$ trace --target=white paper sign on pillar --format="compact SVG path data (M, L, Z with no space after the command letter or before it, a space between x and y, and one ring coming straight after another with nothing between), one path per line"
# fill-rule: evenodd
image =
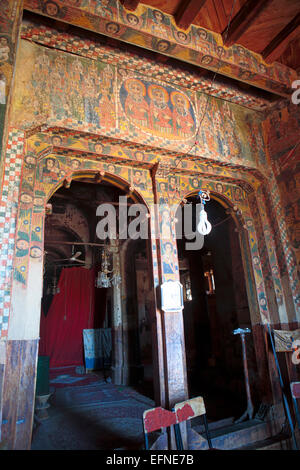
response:
M161 307L164 312L169 312L182 310L184 308L183 303L183 291L182 284L178 281L174 281L170 280L165 282L161 285Z

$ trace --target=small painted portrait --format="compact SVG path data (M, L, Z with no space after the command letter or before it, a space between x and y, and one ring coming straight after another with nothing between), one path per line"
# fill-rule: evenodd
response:
M8 62L10 57L10 48L8 40L8 38L4 36L1 36L0 39L0 63Z
M184 32L179 30L178 32L177 29L174 33L174 36L175 38L179 43L186 44L190 42L190 37Z
M221 46L217 46L216 50L217 54L220 58L224 57L226 54L226 53L225 49Z
M105 166L106 170L110 173L114 173L113 174L117 171L116 170L115 166L111 163L106 165Z
M242 199L242 191L240 187L236 187L238 188L235 188L234 193L234 197L235 201L241 201Z
M213 57L212 57L208 55L204 55L201 59L201 63L207 65L211 64L213 61Z
M144 190L146 189L145 186L144 176L141 170L134 170L133 173L132 185L136 188L139 189Z
M51 138L51 142L53 146L61 146L62 144L62 138L58 135L53 135Z
M94 145L94 149L96 153L102 154L103 152L103 145L101 143L97 143Z
M58 165L56 159L51 157L47 157L44 162L44 166L42 170L42 181L45 182L49 182L47 183L53 182L57 180L58 172Z
M177 177L173 176L170 176L169 178L168 191L172 193L176 193L174 192L178 191L177 184Z
M176 134L182 138L186 139L192 136L195 130L195 121L190 109L190 103L187 97L182 93L176 91L171 93L170 98L173 105L173 128L174 134Z
M167 242L163 244L163 253L162 257L163 271L164 274L176 274L176 265L174 261L174 250L173 246L171 242Z
M125 95L127 91L127 95L124 102L124 108L125 114L131 122L139 127L148 127L149 113L149 106L147 102L146 97L147 92L144 83L140 80L131 78L126 80L123 85L125 90ZM121 99L123 96L123 92L121 88Z
M160 133L167 134L172 134L173 130L172 112L169 106L169 94L167 90L163 87L159 85L150 85L148 89L148 93L151 100L150 105L150 125L152 129Z
M112 5L110 0L101 0L101 2L93 2L96 3L95 8L95 13L100 16L111 19L113 18L113 12Z
M267 69L265 65L260 63L259 66L259 71L263 74L267 74Z
M72 159L70 165L72 170L75 171L79 169L81 165L81 164L80 160L76 159Z
M175 176L171 176L169 177L168 190L168 195L170 203L171 204L176 203L174 202L180 198L180 186L178 181L176 177Z
M267 311L267 303L266 298L264 294L265 293L260 293L259 296L259 304L262 310Z
M39 208L43 207L44 205L44 199L42 197L36 196L38 197L34 197L33 201L33 205Z
M252 75L249 71L245 70L240 70L239 73L239 78L242 78L247 80L251 79Z
M162 52L166 52L170 50L170 46L171 46L170 42L166 40L158 40L155 45L155 49L159 52L164 53Z
M163 241L164 240L171 240L172 238L171 221L170 212L168 208L163 208L160 214L160 235Z
M36 259L41 258L42 254L42 251L40 247L35 245L30 248L30 257Z
M168 38L169 30L169 29L166 24L167 20L165 16L161 11L155 9L153 10L152 11L152 19L151 32L155 35L166 38ZM150 9L149 12L151 11Z
M28 169L34 169L36 165L36 157L33 153L29 153L24 157L25 167Z
M200 185L200 180L199 182L198 178L194 177L196 178L192 178L190 181L191 185L194 189L199 189Z
M223 185L220 183L216 183L216 190L217 192L222 194L223 192Z
M28 206L26 205L31 205L33 201L33 198L31 194L24 192L20 195L20 201L22 204Z
M19 237L16 242L16 256L18 257L22 257L27 255L28 254L29 244L29 238L28 234L22 232L18 232L18 235Z
M153 16L157 24L159 24L163 23L164 19L164 15L160 10L156 10L156 9L152 11Z
M145 159L145 157L144 152L138 150L134 152L134 156L136 160L140 161L144 161Z
M60 10L59 6L55 2L51 0L47 0L43 5L43 12L48 15L51 16L57 17L59 15L60 11Z
M120 28L118 24L113 22L109 22L111 23L107 23L105 28L107 33L114 36L115 35L116 35L120 32Z
M128 13L126 16L126 19L129 25L133 26L133 27L138 25L139 23L139 19L136 15L132 13Z
M168 184L165 182L160 182L159 187L159 191L160 195L159 200L159 204L167 204L169 199L168 196Z
M197 35L198 39L203 40L201 41L206 41L208 40L208 36L207 31L201 28L198 28L197 31Z

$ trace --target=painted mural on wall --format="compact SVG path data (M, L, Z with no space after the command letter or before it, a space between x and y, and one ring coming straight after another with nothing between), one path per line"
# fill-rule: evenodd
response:
M122 84L120 90L120 99L124 113L129 121L136 127L152 135L156 135L170 139L175 139L184 140L192 138L196 132L196 120L193 106L187 94L177 90L169 86L163 86L136 78L127 78Z
M224 101L212 98L207 103L207 96L168 85L160 81L151 81L145 77L103 62L43 48L22 40L18 63L12 121L15 126L27 129L46 124L93 133L113 138L119 138L149 146L168 149L230 163L255 166L260 165L264 171L264 144L260 125L254 112ZM251 130L253 138L249 140L249 130Z
M248 51L244 47L237 45L227 48L224 44L220 34L210 32L200 27L192 25L185 31L179 30L172 16L162 12L158 8L145 5L140 3L134 12L127 10L116 0L26 0L25 5L31 10L41 12L48 16L60 19L85 28L116 37L128 42L170 55L189 62L218 69L218 72L251 82L266 89L289 93L287 89L296 77L293 70L278 63L268 66L258 54Z
M43 240L44 226L45 204L55 188L62 184L64 180L71 181L72 177L80 171L80 174L87 175L91 172L99 172L108 173L122 179L143 196L146 202L152 199L152 187L148 170L133 168L116 164L113 158L103 158L99 161L92 158L78 158L69 155L65 156L52 154L42 155L48 145L44 144L35 137L28 141L24 158L24 167L19 199L19 210L17 228L14 270L14 279L25 286L28 272L29 262L41 261L43 253Z
M299 106L292 104L288 107L280 110L267 119L264 125L267 131L268 139L268 147L269 157L274 170L275 175L278 185L286 223L288 235L298 269L298 275L300 279L300 162L300 146L299 142L300 126L300 111Z
M13 74L13 71L15 59L16 47L18 39L21 14L22 14L22 1L16 0L2 0L0 3L0 159L2 155L2 144L5 124L6 106L8 95L10 91Z
M269 101L260 94L253 94L253 90L242 89L233 83L229 84L228 80L224 81L220 77L212 84L211 79L203 75L200 77L196 72L189 68L183 71L183 66L178 62L175 66L174 62L166 58L164 62L157 63L154 58L141 50L139 55L133 54L120 48L112 47L108 38L102 36L100 41L96 43L90 39L80 37L69 33L67 34L52 27L43 25L38 26L33 22L27 19L22 21L21 38L62 51L71 51L79 55L93 59L108 62L112 65L128 68L129 63L131 71L141 72L141 56L143 61L142 67L144 73L148 78L159 79L163 76L165 81L175 86L179 86L184 88L206 93L217 98L224 98L228 101L250 109L261 111L265 110L269 108Z

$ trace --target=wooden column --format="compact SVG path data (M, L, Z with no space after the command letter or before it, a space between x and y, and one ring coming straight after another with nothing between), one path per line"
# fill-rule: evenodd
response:
M159 322L158 326L161 334L161 358L163 370L163 374L161 374L161 386L164 390L165 399L162 405L167 409L171 410L175 404L188 399L188 394L184 330L182 310L169 312L163 311L159 303L157 309L159 318ZM153 255L157 260L157 269L154 273L155 286L157 294L157 298L160 298L160 290L163 283L169 281L179 281L179 269L175 225L175 218L173 202L176 202L172 197L176 192L174 185L174 178L169 189L167 198L162 203L162 195L160 194L161 182L168 186L169 184L168 180L164 177L154 178L153 179L154 199L157 204L151 212L151 221L152 227L156 227L155 238L152 231L152 243L151 243ZM186 429L183 425L183 440L186 446L187 438ZM169 447L173 448L174 444L173 437L169 436Z
M113 376L112 377L113 383L119 385L123 384L123 337L122 314L121 289L121 284L113 285L112 308L112 372ZM112 258L113 274L117 276L121 275L120 266L120 254L117 240L111 240L111 246L110 250L112 254Z

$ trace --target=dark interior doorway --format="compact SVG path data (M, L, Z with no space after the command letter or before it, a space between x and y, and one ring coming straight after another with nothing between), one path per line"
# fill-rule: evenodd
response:
M72 182L70 188L60 187L48 202L53 207L45 220L45 245L44 282L41 315L40 355L46 355L50 352L50 368L68 367L72 365L86 372L87 368L82 333L84 329L104 329L106 345L111 332L111 343L105 350L100 366L94 370L100 370L109 381L114 381L111 371L113 365L115 332L112 318L114 306L113 286L106 288L96 288L96 280L102 265L103 250L109 247L109 243L98 239L95 229L100 218L96 216L96 210L100 203L112 203L116 209L117 217L119 196L124 196L126 192L107 180L94 185L91 180L83 178ZM147 241L132 240L125 248L125 239L119 247L121 268L120 297L120 308L122 312L122 332L120 337L123 343L125 367L127 371L123 384L138 387L140 392L153 397L153 379L152 346L150 326L151 283L148 271L149 264L149 253ZM109 260L109 269L113 269L112 254L107 250ZM75 279L77 283L73 290L70 285ZM72 348L75 352L73 361L70 352ZM46 347L53 339L53 344L50 349ZM135 202L128 196L128 204ZM74 340L77 344L77 348L73 346Z
M209 235L205 236L204 246L199 250L186 250L186 239L178 240L178 249L181 281L184 294L184 319L189 393L191 397L201 395L205 400L209 420L214 421L232 417L239 418L246 409L247 405L244 377L241 338L233 334L234 329L247 327L251 329L251 325L238 232L235 223L228 210L212 198L205 206L212 229ZM251 334L246 339L249 370L252 393L252 398L256 400L256 361ZM190 197L187 202L193 204L193 230L196 231L196 204L200 202L198 197Z

